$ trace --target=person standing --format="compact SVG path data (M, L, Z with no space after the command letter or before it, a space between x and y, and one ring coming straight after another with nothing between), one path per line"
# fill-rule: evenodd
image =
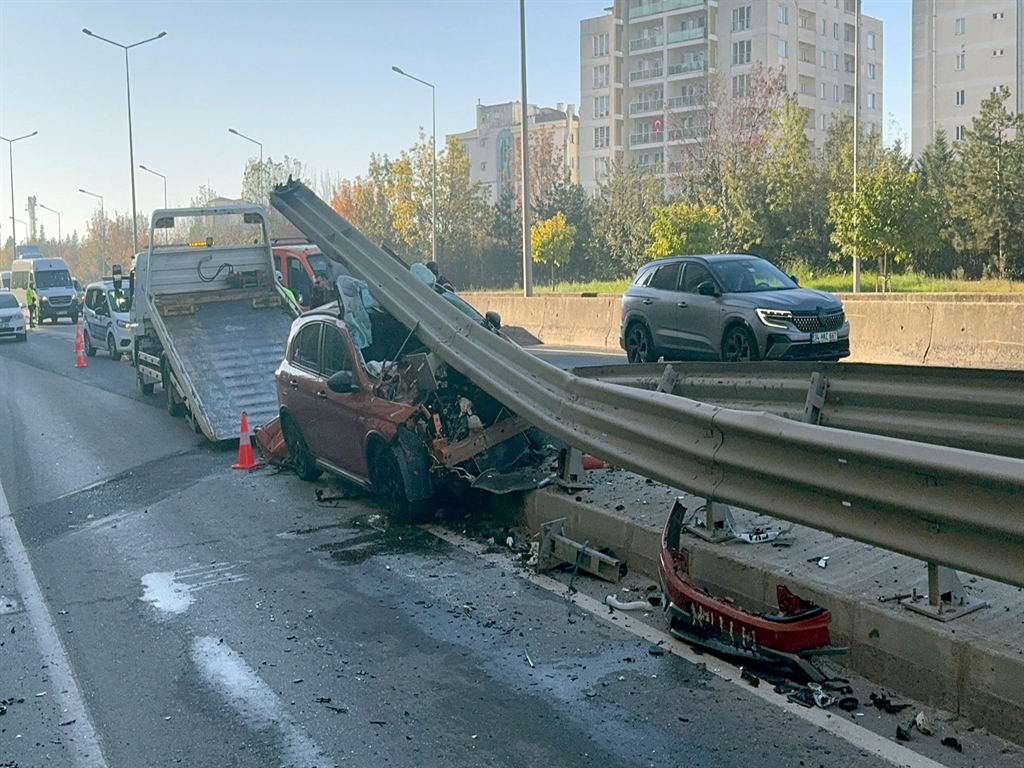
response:
M36 327L36 292L33 285L30 283L26 290L26 301L29 311L29 319L30 327Z
M438 266L435 261L430 261L425 264L434 276L436 285L443 289L454 293L455 291L454 285L444 276L440 275Z

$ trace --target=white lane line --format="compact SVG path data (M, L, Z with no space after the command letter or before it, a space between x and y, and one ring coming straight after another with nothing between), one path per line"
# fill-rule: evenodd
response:
M215 637L198 637L192 643L192 657L203 676L228 702L249 725L257 730L264 731L277 728L283 740L283 764L293 768L334 768L335 763L326 756L288 713L287 709L270 687L245 661L238 653Z
M602 602L578 592L572 598L574 604L602 621L620 628L652 644L660 644L669 652L696 665L705 666L708 671L777 707L900 768L948 768L942 764L917 753L838 715L819 708L805 708L775 694L770 686L752 687L740 681L741 669L715 656L695 654L690 646L667 633L650 626L622 612L609 613L608 606ZM486 546L436 526L423 526L433 535L461 549L497 565L511 566L505 553L485 554ZM510 571L546 590L561 597L565 597L566 585L550 577L509 567Z
M69 660L39 586L23 543L20 537L1 483L0 484L0 543L7 558L14 568L22 601L30 620L40 653L47 666L46 671L53 692L63 711L62 720L74 722L60 730L66 737L77 768L107 768L97 736L78 686ZM57 730L57 723L52 723L53 729Z

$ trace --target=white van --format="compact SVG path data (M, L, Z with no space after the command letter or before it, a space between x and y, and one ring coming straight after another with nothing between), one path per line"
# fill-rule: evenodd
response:
M20 304L27 304L25 292L31 283L37 292L37 314L40 324L48 318L54 324L59 318L68 317L73 324L78 322L79 310L78 298L67 266L63 259L55 258L16 259L12 264L11 277L11 290L17 298Z
M112 278L106 278L102 281L93 283L87 287L83 313L84 318L83 329L84 351L90 357L95 356L98 349L106 349L112 360L119 360L123 354L131 353L132 343L132 332L129 326L130 297L127 280L123 281L122 290L115 290Z

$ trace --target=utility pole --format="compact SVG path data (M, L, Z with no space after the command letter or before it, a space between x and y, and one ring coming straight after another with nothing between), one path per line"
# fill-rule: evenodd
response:
M858 165L859 159L859 110L860 60L861 0L855 0L856 4L855 17L854 92L853 127L853 178L854 220L853 290L854 294L861 292L861 267L858 241L859 233Z
M34 132L11 139L0 136L0 140L7 141L9 146L9 165L11 188L11 210L12 232L12 239L16 250L16 224L15 195L13 164L13 143L32 137L38 134L38 130ZM28 233L26 224L26 243Z
M532 256L530 222L528 118L527 83L525 6L525 0L520 0L520 28L522 101L521 106L521 124L522 216L523 270L524 297L533 296L532 263Z

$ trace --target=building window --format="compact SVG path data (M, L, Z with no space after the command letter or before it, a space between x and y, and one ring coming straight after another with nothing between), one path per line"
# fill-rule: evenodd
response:
M603 126L594 128L594 148L607 148L610 144L610 129L606 126Z
M594 118L600 118L606 117L610 114L609 105L609 95L596 97L594 99Z
M998 50L993 50L992 56L995 57L1000 57L1004 56L1004 49L996 49Z
M965 68L965 54L961 53L956 55L956 71L963 71Z
M484 172L486 171L487 165L486 161L480 163L480 169L483 173Z
M959 141L964 140L965 136L965 126L957 126L955 130L955 140Z
M876 101L874 93L868 93L867 98L867 109L876 109Z
M781 24L788 24L788 8L785 6L779 6L778 11L778 22Z
M966 35L966 19L963 17L955 19L955 35Z
M827 28L827 23L828 23L826 19L822 19L822 36L827 36L828 33Z
M827 99L827 84L823 82L820 85L820 99Z
M751 6L742 6L732 9L732 31L744 31L750 29L751 13Z
M609 35L606 33L602 34L593 35L593 57L601 57L609 55Z
M965 89L961 89L956 92L955 99L956 106L963 106L966 100L965 95Z
M788 42L785 40L778 40L778 53L779 57L784 58L788 58Z
M610 69L609 65L600 65L594 67L593 76L593 86L595 89L608 87L609 83L609 73Z
M847 43L852 43L856 42L856 29L854 25L846 24L844 27L844 41Z
M867 48L870 50L875 50L876 46L876 38L874 33L868 33L867 38Z
M833 101L839 102L840 98L839 91L839 85L833 85Z
M732 50L732 63L734 66L738 65L749 64L751 60L751 41L747 40L733 43Z
M868 79L876 79L876 72L874 63L869 63L867 66L867 71Z
M995 21L1002 20L1004 17L1004 12L994 12L992 15L992 19Z
M856 13L856 0L845 0L844 5L844 10L848 13Z
M839 54L834 52L833 57L833 68L835 71L839 71Z
M827 121L826 113L825 115L824 113L820 115L820 130L826 130L827 125L826 121Z
M595 179L605 179L609 177L610 173L610 158L600 157L594 159L594 163Z
M840 27L838 23L833 23L833 36L836 40L840 39Z
M732 92L734 98L744 98L747 94L749 86L749 75L744 74L735 76L732 79Z
M820 53L820 66L827 69L827 52L823 50Z

